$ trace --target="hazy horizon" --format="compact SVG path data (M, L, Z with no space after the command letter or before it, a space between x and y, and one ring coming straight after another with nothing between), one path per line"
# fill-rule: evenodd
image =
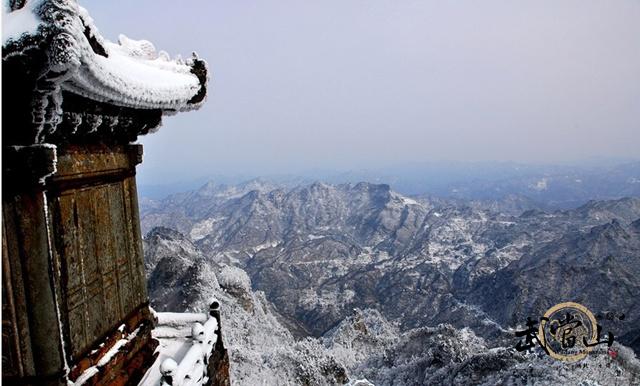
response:
M147 39L170 54L188 56L193 49L207 60L212 76L207 103L200 111L168 117L158 132L140 139L145 146L145 159L138 172L141 184L163 184L219 174L238 175L298 174L312 169L345 171L433 161L511 161L523 163L564 163L597 158L640 159L640 1L533 1L509 3L495 1L446 3L433 1L327 1L320 3L284 1L267 3L247 2L192 1L188 6L169 1L103 2L82 0L103 35L114 42L120 32L134 39Z
M534 187L536 181L547 180L551 183L550 189L554 191L570 191L576 189L573 194L580 195L581 188L600 190L599 185L610 184L603 190L620 191L612 196L640 196L640 191L635 187L640 185L640 159L593 159L575 163L518 163L506 161L496 162L492 161L472 162L460 161L399 164L380 168L365 168L345 170L333 169L315 169L292 173L231 173L227 171L220 173L211 173L168 180L164 179L157 180L147 179L138 184L138 190L141 197L160 199L172 194L196 190L210 183L220 186L239 186L259 180L282 187L306 185L316 182L335 184L367 182L377 184L387 184L400 193L408 195L432 195L438 197L446 197L453 193L452 189L456 187L484 186L485 190L493 190L497 196L507 196L514 192L509 190L514 186L525 184ZM538 190L533 188L533 192L522 193L524 197ZM600 199L599 193L589 198Z

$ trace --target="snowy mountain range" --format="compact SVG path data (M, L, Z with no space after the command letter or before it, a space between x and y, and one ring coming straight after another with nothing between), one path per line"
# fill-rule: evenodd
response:
M293 384L338 384L363 378L378 384L415 384L468 381L488 384L514 376L526 379L532 359L508 349L515 344L513 329L561 301L574 300L599 313L613 311L627 315L624 320L602 322L621 342L638 350L640 314L636 308L640 292L640 199L628 198L610 201L594 201L576 209L564 211L519 210L495 211L503 204L442 199L414 199L395 193L389 186L365 183L336 185L316 183L286 188L260 180L236 186L206 185L196 191L175 195L160 201L141 201L142 229L150 230L145 239L145 259L152 305L159 310L185 311L201 307L214 295L228 305L226 334L231 334L232 371L241 384L252 384L250 367L260 368L273 379L288 379ZM560 380L562 369L548 359L535 357L550 370L534 379ZM480 373L468 370L484 362L501 364ZM637 376L636 368L621 366L620 375ZM296 364L306 354L315 367ZM595 366L607 358L593 356L588 365ZM635 354L621 346L631 364ZM450 343L435 343L436 337Z
M575 164L558 165L550 164L527 164L512 162L438 162L405 164L392 167L355 170L345 172L316 170L289 175L273 175L266 178L282 186L293 187L314 182L318 180L333 184L355 183L362 181L388 184L404 195L432 197L470 201L500 201L509 196L524 204L552 210L577 208L590 200L609 200L640 195L640 160L625 160L599 159ZM142 195L159 199L172 193L195 189L210 180L230 185L241 185L252 177L239 175L235 176L226 174L184 181L180 183L153 185L141 184L139 188Z

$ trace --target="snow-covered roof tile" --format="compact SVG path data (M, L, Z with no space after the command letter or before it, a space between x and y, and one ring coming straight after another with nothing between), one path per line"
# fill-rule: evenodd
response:
M144 40L134 40L121 35L117 43L110 42L101 36L88 12L77 4L77 0L4 0L2 19L3 66L10 63L28 63L22 75L29 83L24 87L33 87L34 124L55 126L62 118L62 92L75 94L93 101L119 107L140 110L159 110L166 114L196 109L204 103L208 78L207 64L194 53L193 57L184 61L180 58L171 59L166 52L156 50L152 43ZM12 72L25 66L13 65Z

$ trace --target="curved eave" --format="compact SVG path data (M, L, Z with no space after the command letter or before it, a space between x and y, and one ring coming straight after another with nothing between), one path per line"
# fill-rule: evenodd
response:
M204 100L204 96L198 100L197 95L202 94L206 83L206 65L197 59L191 60L190 65L167 61L161 58L153 59L147 59L128 56L120 51L119 46L107 42L108 57L99 55L90 50L83 50L81 57L81 63L77 71L73 72L70 77L61 84L62 89L96 101L138 109L156 109L172 111L185 111L198 108ZM196 63L200 63L204 69L204 76L198 76L194 70Z
M63 90L96 101L136 109L150 109L174 112L197 109L204 102L208 77L206 63L196 56L186 61L179 59L171 60L166 52L156 52L151 42L131 40L122 35L118 45L102 38L87 11L74 0L29 0L24 7L7 13L5 18L22 20L29 16L38 22L36 26L14 32L3 44L3 59L20 54L31 45L30 41L45 42L38 47L47 51L49 59L48 68L42 69L43 73L50 72L49 78Z

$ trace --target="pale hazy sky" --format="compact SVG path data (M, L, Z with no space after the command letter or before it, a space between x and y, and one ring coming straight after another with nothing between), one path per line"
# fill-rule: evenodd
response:
M202 110L166 118L160 131L143 139L146 159L139 171L142 181L166 182L214 173L290 173L313 168L346 169L435 160L510 160L526 162L560 162L592 157L640 157L640 0L416 1L389 0L255 1L84 0L80 3L88 9L103 35L114 42L120 32L134 39L149 39L160 49L187 57L193 49L207 60L212 74L208 99Z

